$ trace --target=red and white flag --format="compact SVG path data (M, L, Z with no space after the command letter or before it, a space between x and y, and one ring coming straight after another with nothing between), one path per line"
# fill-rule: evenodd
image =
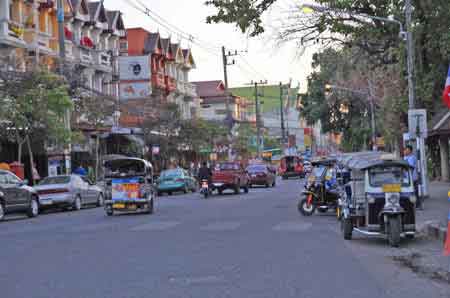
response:
M442 99L445 105L450 108L450 68L449 66L448 74L446 80L445 86Z

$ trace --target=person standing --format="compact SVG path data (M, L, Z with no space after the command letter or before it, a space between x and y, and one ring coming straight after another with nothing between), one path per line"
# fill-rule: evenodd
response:
M417 198L417 202L416 207L417 209L421 209L423 208L423 204L422 199L419 195L418 189L419 185L419 180L417 163L417 159L413 152L413 147L410 145L406 145L404 152L404 159L413 169L412 180L413 178L414 188L415 194Z

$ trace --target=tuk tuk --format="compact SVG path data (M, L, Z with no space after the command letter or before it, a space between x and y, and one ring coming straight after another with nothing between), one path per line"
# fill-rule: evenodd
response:
M154 211L154 197L153 174L153 169L151 164L145 160L136 158L121 157L117 157L103 162L106 199L105 202L105 210L107 215L111 216L116 212L136 212L141 211L151 215Z
M298 208L299 212L306 216L309 216L313 214L315 210L323 213L329 210L335 210L338 215L339 213L339 199L342 194L342 188L340 184L340 176L336 168L337 159L322 159L312 162L312 170L307 179L305 186L298 204Z
M343 166L347 168L350 174L349 182L345 186L345 196L340 202L342 211L341 222L341 229L345 240L351 240L353 231L370 236L382 236L387 238L391 246L398 247L402 236L414 239L416 229L415 222L416 218L415 205L417 199L415 195L411 169L408 163L393 156L380 153L360 153L353 155L347 155L342 160Z
M288 179L292 177L304 178L305 174L301 158L298 156L291 156L287 155L287 156L282 157L280 161L279 173L282 177L283 180Z

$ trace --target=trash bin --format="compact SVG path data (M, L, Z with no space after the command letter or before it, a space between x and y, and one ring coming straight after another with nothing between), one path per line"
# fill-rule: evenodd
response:
M25 176L24 171L24 165L18 162L14 162L9 165L10 167L10 171L16 175L18 177L23 180L24 180Z

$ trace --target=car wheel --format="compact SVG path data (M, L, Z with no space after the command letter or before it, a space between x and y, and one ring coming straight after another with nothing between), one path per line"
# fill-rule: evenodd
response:
M186 194L187 194L189 190L186 184L183 189L183 193Z
M0 221L2 221L4 219L5 215L5 210L3 204L4 203L0 203Z
M160 191L158 191L157 194L157 196L162 196L164 194Z
M150 201L150 203L149 203L146 211L144 212L147 214L153 214L154 212L154 201L153 197Z
M168 191L168 195L171 196L172 194L171 190L169 193Z
M272 184L272 187L276 187L276 183L275 178Z
M113 216L114 212L112 206L108 206L106 209L106 212L107 216Z
M269 182L266 182L265 187L268 188L269 188L270 184L269 186Z
M37 197L33 196L31 199L29 208L27 212L27 216L31 218L39 215L39 205Z
M249 186L247 183L246 186L244 188L244 192L247 193L249 192Z
M238 182L234 187L234 192L235 194L239 194L240 190L240 183Z
M81 196L80 198L79 194L75 199L73 203L73 207L72 205L73 210L77 211L81 210L82 206Z
M223 194L223 190L222 189L218 189L218 194L221 195Z
M102 207L104 204L104 198L102 193L100 193L97 199L97 207Z

